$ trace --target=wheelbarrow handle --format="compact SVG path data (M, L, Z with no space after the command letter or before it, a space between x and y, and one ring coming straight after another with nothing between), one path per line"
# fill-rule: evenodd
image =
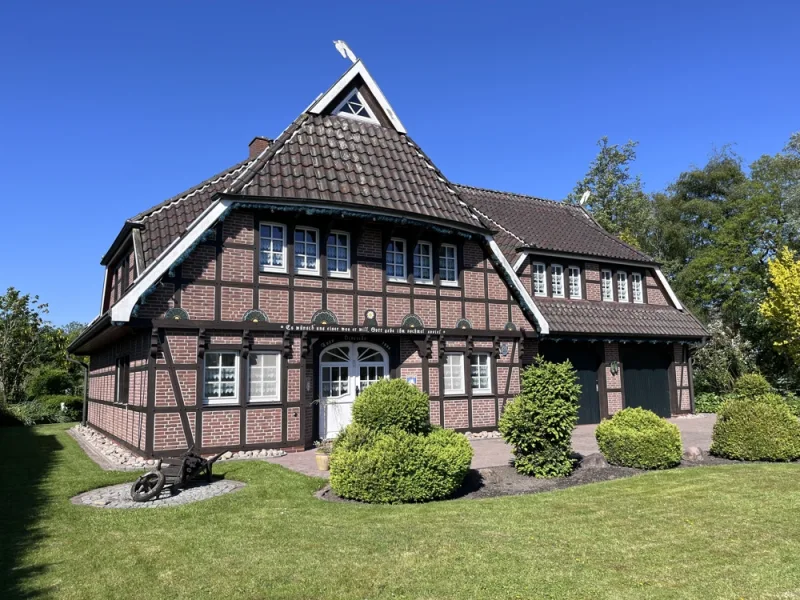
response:
M206 462L210 465L214 464L215 462L225 454L225 452L221 452L210 459Z

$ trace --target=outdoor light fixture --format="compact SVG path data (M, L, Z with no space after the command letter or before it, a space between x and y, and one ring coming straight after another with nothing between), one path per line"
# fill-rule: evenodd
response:
M615 360L616 361L611 361L610 366L610 371L613 376L614 376L618 375L619 371L619 362Z

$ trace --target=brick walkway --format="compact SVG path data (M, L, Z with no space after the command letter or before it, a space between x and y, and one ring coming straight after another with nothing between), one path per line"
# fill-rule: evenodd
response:
M712 430L717 415L702 415L695 417L685 417L668 419L680 428L684 449L695 446L707 451L710 447ZM507 465L511 458L510 447L500 439L471 440L475 452L471 466L476 469ZM271 458L266 460L310 476L328 477L328 473L318 471L315 461L315 450L309 450L304 452L292 453L282 457ZM573 435L572 443L574 452L584 455L599 452L594 434L597 425L583 425L577 427Z

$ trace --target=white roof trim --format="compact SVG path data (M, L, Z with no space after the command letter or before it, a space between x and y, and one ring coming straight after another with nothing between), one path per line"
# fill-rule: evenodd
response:
M163 276L174 262L196 242L198 238L218 220L233 202L230 200L216 200L208 208L189 225L185 235L173 241L157 260L153 261L139 277L132 288L111 308L111 322L129 322L134 308L140 297Z
M674 303L676 309L683 311L683 307L659 267L654 269L656 275L661 283L664 287L673 303Z
M539 332L543 335L549 334L549 325L520 280L492 236L485 236L489 246L495 256L509 276L517 289L526 305L533 314L539 326Z
M515 262L514 266L513 264L513 269L514 273L517 273L520 269L523 264L526 260L528 256L528 252L522 252Z
M611 263L615 265L622 265L629 266L633 268L644 269L655 269L658 267L652 263L628 261L614 258L593 255L565 253L545 250L526 249L522 251L524 256L537 255L574 260L583 260L587 262L604 263ZM521 265L520 259L516 262Z
M358 59L328 91L312 103L305 111L312 114L321 114L346 87L352 82L355 77L360 75L366 85L396 130L401 133L408 133L379 87L362 62Z

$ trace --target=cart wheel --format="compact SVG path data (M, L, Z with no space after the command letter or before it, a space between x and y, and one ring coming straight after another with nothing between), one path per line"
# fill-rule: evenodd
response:
M132 485L130 494L132 499L137 502L144 502L152 499L158 496L165 484L165 475L160 471L151 471L139 477Z

